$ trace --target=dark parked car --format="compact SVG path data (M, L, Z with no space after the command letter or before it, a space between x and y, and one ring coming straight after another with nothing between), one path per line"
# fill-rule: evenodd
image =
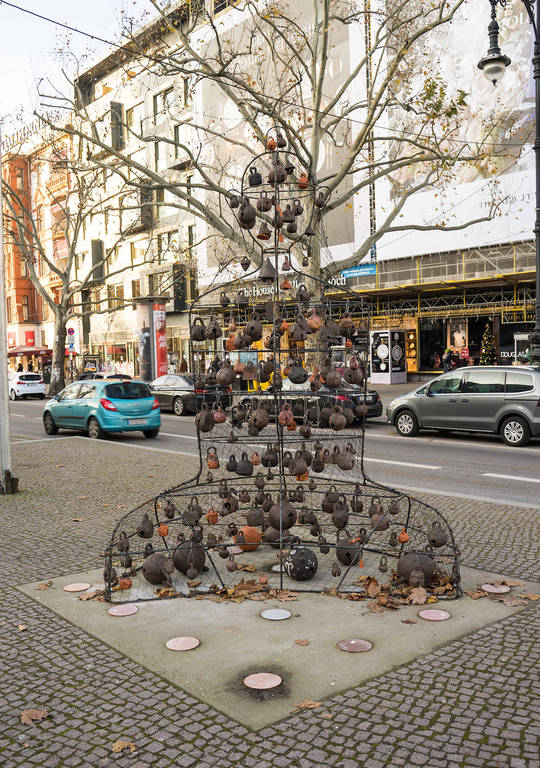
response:
M294 401L299 399L303 400L307 397L308 405L318 402L320 410L326 403L331 405L345 403L356 413L358 405L364 402L364 394L363 387L350 384L342 379L338 392L323 385L315 394L311 391L309 381L302 384L294 384L285 378L282 391L283 399L292 404L294 410ZM382 416L382 403L379 394L374 390L368 390L365 396L365 403L368 409L367 418ZM239 403L249 403L253 398L257 398L257 392L237 398ZM264 392L271 393L273 387L268 387ZM300 411L297 411L296 416L301 417ZM266 398L267 394L262 396Z
M77 381L88 380L100 380L107 379L126 380L130 380L133 378L126 374L120 374L122 373L106 375L102 372L83 372L77 376Z
M191 373L184 374L169 374L162 376L155 380L149 385L152 393L156 398L163 410L172 410L175 415L195 414L202 401L212 405L219 399L224 408L230 407L231 401L230 389L225 390L216 386L206 386L204 390L194 391L194 377Z

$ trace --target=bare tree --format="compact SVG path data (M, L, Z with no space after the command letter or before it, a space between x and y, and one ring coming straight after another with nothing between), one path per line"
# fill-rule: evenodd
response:
M191 0L173 6L148 0L159 19L139 33L127 24L128 45L120 46L115 59L129 79L139 78L141 93L164 78L173 78L199 96L188 116L172 102L162 105L160 118L150 128L140 129L124 121L125 130L141 143L174 147L175 154L194 174L188 185L181 172L157 170L141 159L135 160L108 132L108 115L90 104L83 94L84 77L76 80L71 106L76 116L70 132L88 143L94 156L105 151L114 163L136 173L128 182L167 190L178 212L189 210L212 230L236 246L240 258L247 246L223 200L229 188L237 186L242 168L265 148L268 129L277 126L287 136L290 152L299 157L315 184L323 190L323 205L307 211L312 217L314 234L309 245L309 274L318 277L325 266L327 277L344 266L321 264L321 244L355 243L348 262L358 263L384 234L409 230L460 230L495 216L501 203L495 192L484 216L465 221L442 216L428 223L402 221L405 204L414 195L429 188L446 189L466 167L489 178L514 160L516 149L508 144L519 128L519 116L494 110L481 121L481 131L472 138L465 135L463 122L468 113L467 92L448 86L439 70L437 47L441 45L442 33L462 7L465 0L387 0L381 4L367 0ZM354 218L358 204L369 210L368 225L360 240L354 238ZM373 192L376 184L385 194L384 212L377 220ZM226 7L228 13L215 15Z
M41 196L54 211L51 227L45 227L42 219L32 205L31 198L24 189L15 188L6 181L2 181L5 198L7 242L18 249L22 263L34 287L54 317L54 337L50 393L55 394L65 386L65 349L68 321L114 311L132 305L121 300L111 302L102 290L104 277L112 278L132 268L132 264L115 263L117 248L131 233L133 225L123 226L120 212L124 215L133 207L140 214L140 206L119 203L125 191L123 182L113 184L110 194L104 194L102 170L81 162L77 149L67 152L65 144L52 138L38 156L34 156L34 162L53 166L55 173L51 183L45 182L40 190ZM85 233L86 225L96 216L107 217L114 234L107 247L94 248L84 261L80 258L89 242ZM154 257L149 244L139 263L152 262Z

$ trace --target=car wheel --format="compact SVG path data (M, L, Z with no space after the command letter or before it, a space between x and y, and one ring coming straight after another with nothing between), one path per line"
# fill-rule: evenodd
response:
M506 444L515 447L525 446L530 440L530 429L528 423L524 418L517 416L510 416L503 421L500 432L503 440Z
M48 412L44 414L43 419L44 430L47 435L54 435L58 433L58 429L51 414Z
M98 422L96 418L92 417L88 423L88 436L92 439L102 439L105 435L100 427Z
M10 400L15 401L19 399L14 389L10 390L10 395L9 393Z
M148 439L152 439L157 437L159 433L159 428L154 428L156 429L147 430L143 430L144 437Z
M419 430L418 420L415 414L410 410L401 410L398 414L395 420L395 425L396 429L401 436L409 437L417 434Z
M173 402L173 411L176 416L182 416L185 412L185 405L184 400L180 397L176 397Z

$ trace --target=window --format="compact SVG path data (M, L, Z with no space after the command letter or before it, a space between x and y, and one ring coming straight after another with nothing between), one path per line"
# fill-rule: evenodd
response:
M160 187L161 188L156 189L155 194L156 210L156 214L155 216L158 220L160 217L160 212L165 200L165 193L164 188Z
M492 393L504 393L504 383L505 375L503 371L494 371L478 370L478 371L469 371L464 390L467 393L485 394Z
M111 142L113 149L118 150L123 149L125 145L124 136L124 108L122 103L116 102L110 102L111 128Z
M36 227L38 234L42 234L44 229L43 210L43 206L41 205L37 207L36 214Z
M153 397L147 385L142 383L129 381L129 382L116 383L105 386L104 391L105 396L112 399L140 399Z
M154 123L164 120L169 112L173 102L174 92L173 86L153 96L153 107Z
M235 5L239 0L213 0L213 9L214 15L219 13L224 10L230 7Z
M21 169L17 169L16 172L16 190L21 191L23 190L24 184L24 177L23 170Z
M180 155L180 145L181 141L180 137L181 135L180 131L182 126L180 125L175 125L174 130L174 140L175 144L174 155L176 160Z
M191 207L192 187L192 177L193 176L189 175L186 178L186 184L187 204L187 208Z
M506 392L511 393L515 393L531 391L534 389L534 380L532 376L528 374L520 372L508 372L506 376Z
M106 234L108 233L109 223L110 209L108 208L104 210L103 218L104 222L104 233Z
M76 277L82 268L86 255L85 253L77 253L75 256L75 271Z
M142 115L143 103L135 105L126 111L126 122L128 134L128 142L132 137L129 133L142 134Z
M62 401L65 400L72 400L77 399L79 390L81 385L79 384L74 384L67 387L59 394L58 399Z
M28 321L29 319L29 296L27 295L23 295L22 298L22 317L23 321Z
M109 250L107 259L106 264L106 274L112 274L117 270L120 253L120 247L116 245L113 249Z
M7 299L7 323L11 323L12 321L12 298L8 296Z
M188 77L182 77L182 98L183 106L185 107L189 106L190 102L190 82Z
M138 280L132 280L131 284L132 290L132 298L137 298L141 296L141 281L140 279Z
M156 172L159 168L160 154L160 142L155 140L154 145L154 164Z
M93 397L96 391L96 386L92 384L86 383L81 385L78 397L80 399L89 399Z
M124 300L124 287L122 283L114 285L108 284L107 287L107 295L108 309L113 310L123 308Z
M444 394L451 394L459 391L462 377L454 374L448 377L444 376L432 382L429 388L429 393L433 395Z

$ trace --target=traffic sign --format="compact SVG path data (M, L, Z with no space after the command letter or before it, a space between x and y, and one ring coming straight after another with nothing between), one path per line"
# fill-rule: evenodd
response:
M75 334L75 329L73 327L69 327L67 330L67 334L71 336Z

